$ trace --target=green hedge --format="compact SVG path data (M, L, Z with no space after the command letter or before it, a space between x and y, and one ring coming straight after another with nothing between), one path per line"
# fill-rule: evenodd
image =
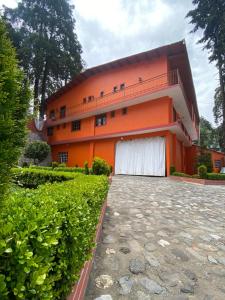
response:
M76 167L56 167L52 168L54 167L40 166L30 166L30 169L32 169L44 170L53 171L67 172L84 173L85 169L84 168Z
M23 299L39 299L43 300L56 299L65 299L70 290L73 283L78 279L78 275L85 261L90 258L96 227L103 201L106 197L108 186L107 178L103 176L88 176L81 174L76 174L75 180L66 181L66 182L42 185L34 190L23 189L13 192L6 201L5 206L0 213L0 300Z
M190 177L188 178L192 177L192 176L185 173L179 172L173 172L173 174L171 175L175 176L186 177Z
M13 168L12 170L14 183L19 184L17 185L23 186L29 188L36 188L41 184L43 184L47 182L53 183L54 182L60 182L74 179L78 174L65 172L53 171L52 170L48 171L48 170L24 168Z
M207 179L214 180L225 180L225 174L217 173L207 173Z

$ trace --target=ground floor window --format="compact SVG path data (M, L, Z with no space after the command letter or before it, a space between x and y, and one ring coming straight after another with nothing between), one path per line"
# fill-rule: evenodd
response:
M59 152L58 155L58 159L60 163L67 163L68 161L68 152Z

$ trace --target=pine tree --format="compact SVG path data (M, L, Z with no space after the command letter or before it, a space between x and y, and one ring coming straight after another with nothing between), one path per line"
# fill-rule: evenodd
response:
M73 17L73 6L69 4L69 0L22 0L18 3L18 7L14 9L4 7L4 16L8 24L12 39L17 50L19 59L26 75L33 86L34 92L34 107L40 106L40 113L43 118L45 103L46 98L69 81L75 75L80 72L83 67L83 62L81 58L81 46L74 31L75 27L75 21Z
M194 24L193 33L200 29L203 31L203 37L199 41L199 43L203 43L205 48L210 52L209 58L210 62L215 61L218 68L219 73L220 87L220 91L222 102L222 129L220 132L222 135L223 143L225 146L225 0L194 0L192 1L195 6L195 8L186 15L191 18L191 23Z
M7 188L10 178L10 169L17 161L21 150L25 142L25 134L27 110L28 108L30 94L25 81L24 81L22 72L18 67L15 50L12 46L10 41L7 35L5 26L2 20L0 18L0 204L2 204L2 200Z

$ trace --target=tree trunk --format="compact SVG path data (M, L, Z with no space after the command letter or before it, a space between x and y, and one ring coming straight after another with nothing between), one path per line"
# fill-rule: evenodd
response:
M41 94L41 102L40 113L40 117L43 118L45 113L45 103L46 89L46 85L48 74L48 61L46 58L44 69L43 77L42 81Z
M36 75L34 85L34 113L37 113L39 110L39 97L38 99L39 93L39 79Z
M222 58L220 54L219 56L218 63L219 71L219 75L220 85L222 100L222 109L223 119L222 123L223 139L223 145L225 148L225 82L223 76L222 65Z

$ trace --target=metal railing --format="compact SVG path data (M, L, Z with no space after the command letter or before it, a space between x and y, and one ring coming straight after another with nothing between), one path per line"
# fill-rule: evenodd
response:
M183 87L178 70L172 70L172 71L144 80L132 85L126 87L118 91L105 94L101 97L101 96L93 98L90 102L82 103L74 105L68 106L67 109L66 117L61 120L57 114L54 120L47 118L47 125L56 125L60 123L65 123L73 117L77 119L84 114L90 112L95 112L100 108L102 109L108 106L114 105L120 103L127 102L128 100L143 96L147 94L156 92L173 85L180 84L182 85L183 93L184 91Z

